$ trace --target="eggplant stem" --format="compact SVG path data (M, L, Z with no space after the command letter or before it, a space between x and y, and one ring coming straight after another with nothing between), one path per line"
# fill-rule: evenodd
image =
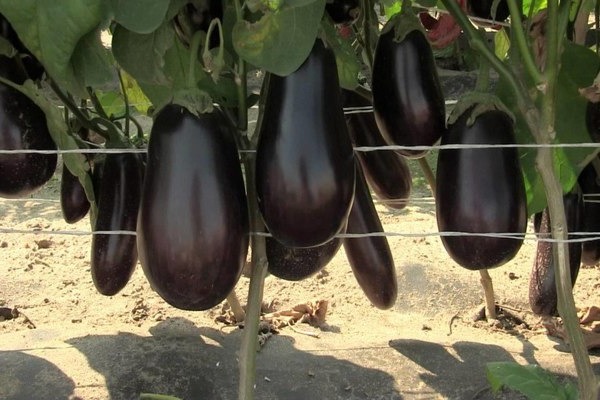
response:
M245 313L240 303L234 288L228 296L226 300L229 305L237 323L243 322L245 318Z
M492 279L487 269L483 269L479 271L480 273L480 281L483 288L485 299L485 307L486 317L488 320L493 319L497 319L495 297Z

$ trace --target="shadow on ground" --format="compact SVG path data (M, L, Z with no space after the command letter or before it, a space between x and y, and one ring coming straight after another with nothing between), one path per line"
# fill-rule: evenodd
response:
M501 346L464 341L445 346L435 343L418 340L409 340L400 339L389 341L391 347L421 367L424 371L419 373L419 378L426 384L446 399L486 399L499 398L490 392L490 386L486 377L486 364L490 362L515 362L514 357ZM529 364L537 364L534 354L535 348L531 343L523 341L523 350L521 355ZM527 398L513 391L505 391L502 395L502 399L525 399Z
M120 333L116 335L91 335L72 339L67 341L86 356L91 367L104 376L111 400L134 399L141 393L155 393L166 394L186 399L237 399L238 370L237 363L237 353L240 337L240 330L227 335L212 328L197 328L192 322L182 318L173 318L162 322L150 330L152 336L145 337L127 333ZM395 388L394 377L380 370L365 368L347 361L324 355L315 355L294 349L292 338L279 336L269 340L267 346L259 353L257 363L256 398L263 400L276 399L294 400L319 399L403 399Z
M82 400L72 397L75 386L75 382L53 364L41 358L18 351L0 351L0 364L2 368L2 373L0 373L0 399L9 400L30 400L34 399L39 400Z

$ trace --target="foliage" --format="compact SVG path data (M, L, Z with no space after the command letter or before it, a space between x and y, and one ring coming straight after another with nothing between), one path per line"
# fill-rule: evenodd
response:
M554 376L542 368L536 365L522 365L511 362L495 362L486 364L486 373L493 392L497 393L504 387L518 391L532 400L576 400L578 397L577 387L570 382L563 384L559 383Z

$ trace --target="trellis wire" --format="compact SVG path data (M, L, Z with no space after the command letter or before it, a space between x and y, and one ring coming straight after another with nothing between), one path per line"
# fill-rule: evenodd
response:
M530 240L557 243L581 243L600 239L600 232L571 232L568 234L578 237L565 240L559 240L548 237L544 238L539 235L519 232L505 233L496 232L486 233L452 232L425 232L421 233L405 232L369 232L360 234L339 234L335 237L344 238L381 237L458 237L462 236L473 237L505 238L520 240ZM354 151L363 152L390 150L412 150L423 151L449 149L455 150L462 149L509 148L589 148L600 147L600 143L573 143L551 144L535 144L472 144L464 145L454 144L423 146L400 146L396 145L376 146L360 146L354 147ZM53 150L0 150L0 154L95 154L148 153L146 148L94 148L92 149ZM0 227L0 233L17 234L37 234L82 236L108 234L136 235L135 231L117 230L113 231L47 230L28 230ZM375 201L383 204L396 201L405 201L410 204L419 203L433 204L435 200L431 196L421 198L393 199L384 200L380 199ZM344 108L344 114L373 113L373 106L366 106L362 107L350 107ZM58 203L58 200L24 198L26 199L2 199L6 201L30 201ZM590 200L591 197L600 197L600 194L585 194L583 202L592 203L600 203L600 200ZM271 237L270 233L258 232L249 232L250 235ZM446 100L446 105L456 104L457 100ZM240 153L253 153L257 150L240 150ZM256 123L255 119L249 123Z
M372 232L357 234L338 234L334 236L337 238L348 239L370 237L402 237L406 238L421 237L474 237L497 238L520 240L528 240L555 243L580 243L598 240L600 239L600 232L569 232L569 235L576 236L575 238L564 240L554 239L550 237L542 237L534 233L480 233L476 233L452 231L444 231L442 232L424 232L420 233L410 232ZM136 231L119 230L109 231L60 230L34 230L7 228L0 228L0 233L17 234L56 235L82 236L97 235L124 235L137 236ZM271 233L261 232L249 232L249 235L254 236L272 237Z

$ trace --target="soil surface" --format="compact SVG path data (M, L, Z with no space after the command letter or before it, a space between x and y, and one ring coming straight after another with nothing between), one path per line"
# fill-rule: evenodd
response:
M362 293L350 269L343 248L323 271L301 282L287 282L268 276L263 299L281 311L305 302L328 301L325 323L319 328L304 324L280 327L278 334L262 336L264 343L258 358L257 399L288 399L521 398L512 391L493 396L485 379L485 363L491 361L513 361L538 364L567 377L575 374L568 348L563 342L547 335L538 318L529 311L527 297L529 277L536 242L527 239L516 259L491 272L498 302L508 314L493 323L473 320L483 302L478 273L462 269L448 257L438 237L428 235L437 232L433 203L424 185L414 189L410 205L402 211L391 211L377 204L386 231L411 235L388 238L395 259L399 292L394 308L384 311L374 308ZM235 399L237 387L237 353L243 330L217 321L224 315L222 305L205 312L187 312L172 308L151 290L139 265L126 289L112 298L97 294L90 276L90 235L64 235L65 231L87 232L90 228L87 218L73 226L65 223L60 212L58 178L54 178L44 189L25 200L0 200L0 308L19 311L0 317L0 399L135 399L142 392L158 392L188 399ZM582 268L575 291L578 306L597 304L598 267ZM248 278L242 277L236 290L243 304L248 290Z

